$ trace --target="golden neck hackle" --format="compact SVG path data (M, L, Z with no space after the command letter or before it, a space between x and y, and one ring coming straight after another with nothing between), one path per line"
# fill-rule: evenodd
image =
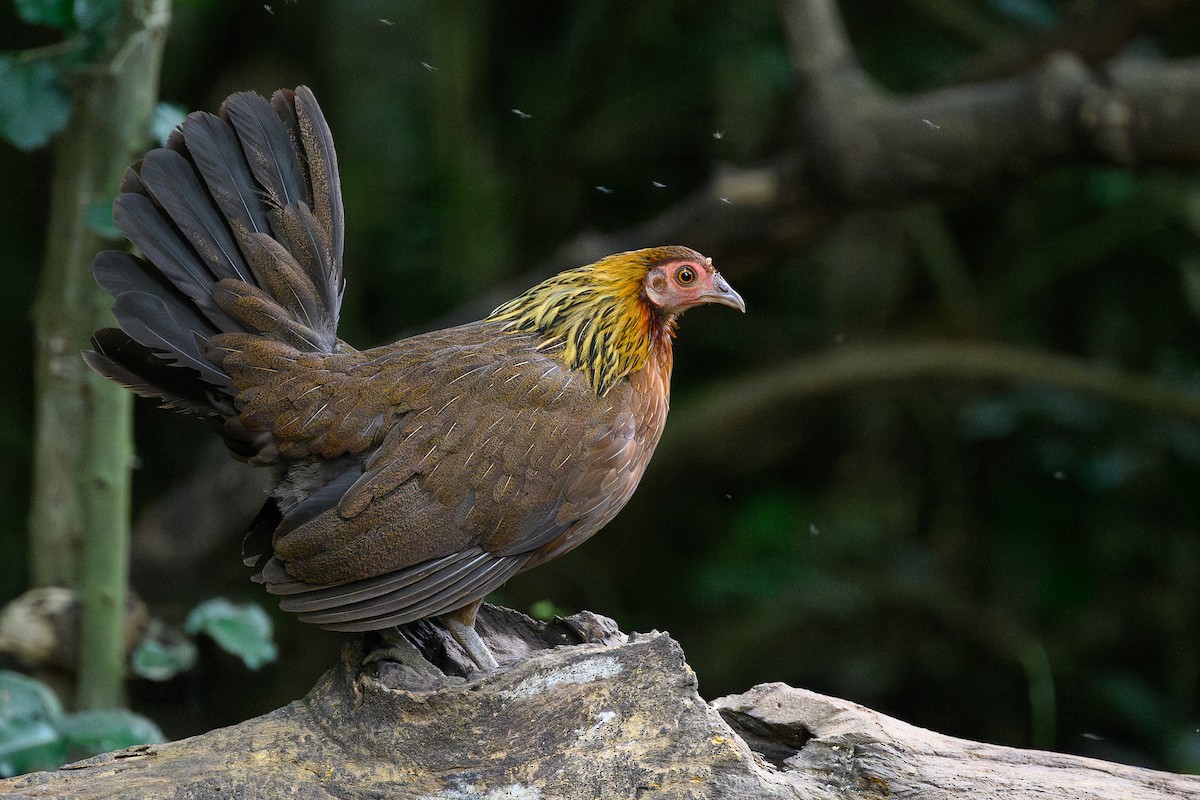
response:
M490 319L506 322L506 330L514 332L539 332L546 338L540 348L552 351L561 348L559 355L569 368L584 371L597 395L603 396L618 380L646 367L654 347L669 353L675 322L673 317L661 315L648 305L642 289L648 270L671 254L654 249L614 255L592 264L563 272L541 283L496 309Z

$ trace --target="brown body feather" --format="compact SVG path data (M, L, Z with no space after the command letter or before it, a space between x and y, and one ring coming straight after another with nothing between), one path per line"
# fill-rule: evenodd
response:
M702 256L685 248L656 248L623 254L554 277L500 308L489 319L359 352L336 338L342 247L341 201L332 138L311 93L302 87L267 101L252 94L234 95L219 116L194 113L163 150L153 151L126 179L115 220L149 260L109 252L96 262L97 279L114 293L119 328L98 332L86 357L93 368L137 391L197 413L215 426L238 457L275 468L279 483L247 539L246 561L286 609L333 630L371 630L469 607L516 573L568 551L605 525L633 494L663 430L669 403L671 340L677 313L701 302L742 303ZM704 281L704 291L689 291L687 273Z

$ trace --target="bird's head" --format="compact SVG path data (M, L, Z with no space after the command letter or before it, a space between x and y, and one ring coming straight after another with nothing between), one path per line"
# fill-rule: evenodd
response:
M745 303L714 268L710 259L687 247L674 246L650 248L615 254L588 265L559 273L496 309L490 318L504 322L508 332L536 332L544 336L543 348L559 350L567 366L585 371L597 393L603 395L617 380L645 366L654 347L669 350L677 316L691 307L716 302L745 312Z
M643 255L649 266L642 281L642 292L648 305L659 313L673 317L692 307L708 303L718 303L745 312L745 304L740 296L712 266L712 260L688 248L678 247L664 247L645 250L623 255Z

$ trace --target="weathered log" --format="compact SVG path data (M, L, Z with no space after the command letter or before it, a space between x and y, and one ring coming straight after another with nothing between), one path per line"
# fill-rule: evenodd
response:
M478 627L504 665L493 673L462 676L463 656L429 624L413 631L420 646L445 672L412 659L364 661L363 641L355 641L305 698L256 719L170 744L134 747L69 765L53 773L36 773L0 782L0 797L145 798L418 798L512 800L519 798L965 798L1110 798L1117 800L1200 798L1200 777L1174 775L1078 757L969 742L920 729L849 702L773 683L706 704L678 645L665 633L623 635L611 621L589 614L540 624L508 610L484 607Z

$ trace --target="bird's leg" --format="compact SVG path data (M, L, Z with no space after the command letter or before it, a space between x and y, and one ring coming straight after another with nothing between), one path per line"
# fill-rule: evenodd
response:
M498 668L499 664L490 650L475 630L474 625L477 612L483 600L479 600L469 605L440 616L439 619L443 626L463 649L480 670L486 671Z

